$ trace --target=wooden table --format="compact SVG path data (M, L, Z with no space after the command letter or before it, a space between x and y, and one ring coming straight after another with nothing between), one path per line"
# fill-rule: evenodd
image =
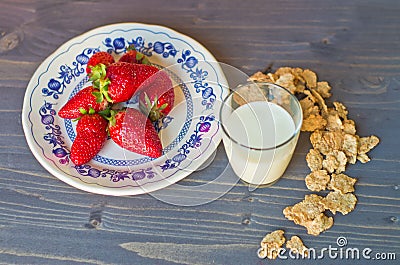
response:
M299 235L307 246L319 250L338 246L336 240L344 236L348 243L345 248L372 249L372 256L377 253L395 253L400 260L400 173L400 143L398 136L400 125L400 1L319 1L313 0L285 1L162 1L158 0L136 1L56 1L1 0L0 5L0 121L0 264L270 264L268 260L258 259L256 252L264 235L276 229L284 229L287 235ZM347 106L361 136L376 134L382 141L371 153L371 163L350 165L345 173L357 178L356 195L359 201L354 212L344 216L337 214L332 228L316 237L307 234L305 229L286 219L282 213L283 208L299 201L308 193L303 179L310 172L304 158L310 147L309 133L302 133L293 160L283 178L274 186L250 192L246 186L240 183L222 197L209 203L193 207L176 206L165 203L149 195L118 197L102 196L81 191L62 182L46 171L36 160L27 145L21 123L21 108L27 84L38 65L58 47L68 40L95 27L119 22L138 22L163 25L195 38L211 51L219 61L232 65L250 75L269 66L275 69L281 66L295 66L315 70L320 79L331 83L333 96L330 101L338 100ZM201 184L219 173L228 163L221 143L214 161L208 168L191 175L179 183L183 185ZM366 259L354 260L337 257L332 259L326 254L323 259L298 260L294 262L313 264L365 264ZM276 259L272 264L288 264L291 260ZM397 264L394 260L376 261L385 264Z

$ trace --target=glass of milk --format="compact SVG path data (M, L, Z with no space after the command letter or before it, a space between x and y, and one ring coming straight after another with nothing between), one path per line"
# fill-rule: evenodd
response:
M222 127L224 147L231 166L234 171L239 178L246 183L254 187L264 186L268 186L274 183L282 176L290 161L297 143L300 130L302 123L302 110L299 102L296 97L284 88L274 84L268 83L262 83L248 82L237 87L225 98L220 109L220 122Z

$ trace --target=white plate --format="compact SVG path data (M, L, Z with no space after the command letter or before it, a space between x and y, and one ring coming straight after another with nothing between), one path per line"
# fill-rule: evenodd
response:
M27 87L23 106L22 119L25 135L31 150L39 162L52 174L61 180L79 189L95 193L109 195L132 195L146 193L163 188L184 178L205 162L215 150L221 139L217 105L227 94L227 83L224 75L211 53L195 40L168 28L160 26L135 23L124 23L100 27L83 34L65 43L44 61L37 69ZM160 133L164 148L162 157L153 159L123 150L109 139L98 155L86 165L77 167L69 160L69 151L75 135L75 123L59 118L57 112L69 99L85 86L88 80L85 71L87 60L97 50L112 51L115 56L121 55L128 45L133 43L136 49L146 54L152 63L168 68L175 82L184 83L176 90L178 102L173 110L160 126Z

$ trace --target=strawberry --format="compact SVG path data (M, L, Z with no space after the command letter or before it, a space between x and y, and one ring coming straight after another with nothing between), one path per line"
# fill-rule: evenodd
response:
M129 46L127 49L126 53L119 59L119 62L124 62L142 64L149 64L149 61L147 57L143 54L137 51L136 51L134 46Z
M106 109L108 105L108 103L104 98L101 102L97 102L96 93L100 93L98 89L96 89L92 86L88 86L80 91L73 97L59 110L58 114L61 118L70 119L74 119L78 118L82 116L82 111L88 112L91 107L97 112Z
M100 151L104 144L107 138L107 129L108 121L98 114L86 114L82 116L79 120L76 128L77 134L75 139L72 145L70 153L70 158L73 163L78 166L84 164L88 162ZM93 108L90 112L92 113Z
M92 67L93 67L101 63L105 65L106 67L111 64L115 62L115 61L112 55L107 52L103 51L99 51L91 56L88 61L86 68L86 73L90 75L92 71Z
M106 75L104 79L104 74L100 74L101 77L98 81L94 80L95 84L99 84L100 90L101 92L108 101L114 103L124 102L130 100L133 95L142 83L148 78L157 72L158 72L158 68L149 65L139 64L135 64L124 62L117 62L110 65L106 68Z
M175 95L173 86L172 82L167 73L163 71L159 71L158 73L152 76L144 82L140 88L140 92L139 101L141 111L149 116L150 120L154 122L165 116L169 114L174 105Z
M139 111L128 107L127 109L116 112L109 124L108 129L111 139L119 146L130 151L134 152L154 158L160 157L162 154L162 145L160 139L151 122L148 118Z

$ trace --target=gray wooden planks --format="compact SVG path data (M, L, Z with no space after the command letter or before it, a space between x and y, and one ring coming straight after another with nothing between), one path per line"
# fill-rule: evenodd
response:
M400 256L399 153L400 145L396 135L400 128L399 116L400 20L399 16L400 5L395 1L338 1L333 4L328 1L167 1L24 1L0 1L0 120L0 264L265 264L269 262L257 258L255 252L264 234L282 227L288 235L299 235L307 246L319 249L335 245L338 236L346 236L349 247L370 248L377 252L395 252ZM148 195L129 197L110 197L86 193L64 184L43 169L30 152L23 135L21 120L21 108L26 86L37 66L60 45L69 39L97 26L127 21L166 25L192 37L204 44L220 61L232 65L249 74L263 69L271 63L274 69L285 65L309 68L317 72L320 79L329 81L333 88L333 100L341 101L348 107L350 117L356 121L359 135L377 134L383 142L371 152L372 162L350 166L346 172L359 180L356 186L356 194L359 200L355 211L346 216L336 215L334 227L317 237L307 235L304 229L285 219L282 214L283 207L297 202L308 193L303 180L309 171L304 159L310 145L307 134L302 134L294 158L283 179L273 187L249 192L246 186L239 184L224 196L208 204L194 207L179 207L163 203ZM182 185L204 184L211 176L220 173L227 163L221 144L215 160L210 167L183 180ZM326 259L300 262L306 264L363 263L363 260ZM277 260L277 264L289 261Z

